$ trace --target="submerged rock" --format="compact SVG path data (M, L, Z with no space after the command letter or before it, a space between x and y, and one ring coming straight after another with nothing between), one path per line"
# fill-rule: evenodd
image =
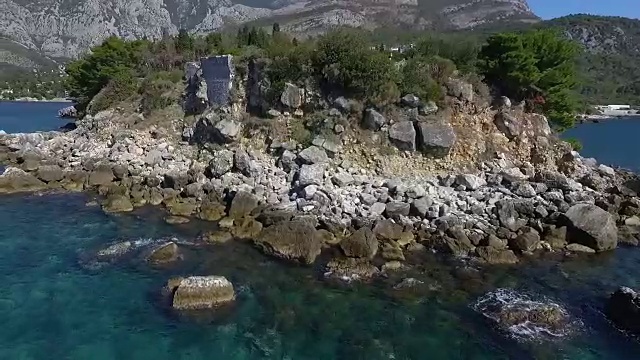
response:
M564 307L547 299L535 300L526 295L507 289L499 289L483 296L473 305L474 309L493 322L503 331L518 339L527 340L533 340L541 337L552 338L563 337L572 333L579 322L572 318Z
M367 259L345 258L334 258L326 266L327 270L324 274L324 277L328 279L334 279L346 282L370 280L380 272L378 268L372 264Z
M229 303L235 300L235 292L232 283L222 276L191 276L193 277L170 279L167 285L168 290L173 294L172 299L172 307L177 310L187 310L210 309Z
M621 287L610 296L606 309L607 315L616 326L623 330L628 331L636 335L640 335L640 294L629 288L625 287Z
M155 265L162 265L176 261L180 258L179 249L177 244L173 242L169 242L158 247L152 250L150 255L147 257L147 261Z

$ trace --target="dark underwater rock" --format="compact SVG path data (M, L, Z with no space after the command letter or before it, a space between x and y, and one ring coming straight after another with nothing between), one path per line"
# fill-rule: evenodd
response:
M640 294L629 288L625 287L621 287L610 296L606 309L607 315L614 324L621 329L636 335L640 335Z

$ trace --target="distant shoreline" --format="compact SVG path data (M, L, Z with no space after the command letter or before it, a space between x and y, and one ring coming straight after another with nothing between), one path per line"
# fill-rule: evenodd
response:
M603 114L591 115L583 114L577 116L577 121L581 123L596 123L602 121L613 120L625 118L636 118L640 119L640 114L636 114L614 115L601 115Z
M46 103L74 103L72 102L74 101L63 98L46 99L42 100L41 100L30 98L22 98L18 99L11 100L7 99L0 99L0 102L22 102L27 103L27 102L31 103L31 102L35 103L39 102Z

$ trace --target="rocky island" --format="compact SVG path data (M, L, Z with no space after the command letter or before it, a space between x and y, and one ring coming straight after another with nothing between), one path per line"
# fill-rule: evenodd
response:
M146 82L142 90L103 106L119 82L113 80L95 93L73 131L0 135L0 160L7 166L0 178L0 193L59 190L70 191L93 191L102 196L101 207L108 213L129 212L146 205L163 206L171 223L184 223L194 218L217 223L221 230L203 235L202 243L218 243L238 239L252 243L267 255L302 265L315 264L323 252L323 277L343 281L366 281L411 267L411 254L433 251L489 265L510 265L545 254L580 255L611 251L621 245L637 245L640 232L640 186L636 175L583 157L556 136L546 116L531 111L526 101L516 103L506 96L491 96L484 84L474 83L459 70L436 71L423 82L435 81L439 95L425 97L428 93L389 91L381 95L377 83L368 84L382 101L363 100L350 81L333 79L347 66L339 55L327 60L334 69L324 68L327 78L282 79L274 69L286 54L274 59L252 56L217 55L185 63L181 81L160 89L156 100L174 96L180 101L150 107L144 92L156 90L156 84ZM224 278L189 278L170 283L177 309L207 308L235 299L232 285ZM179 261L178 248L194 244L163 243L159 262ZM340 36L320 41L319 52L340 52ZM216 299L208 298L206 287L211 282Z

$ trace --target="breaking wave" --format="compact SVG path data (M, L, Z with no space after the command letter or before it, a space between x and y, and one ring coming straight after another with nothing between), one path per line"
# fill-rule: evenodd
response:
M501 329L517 340L537 340L562 338L573 334L582 324L580 320L572 317L562 305L545 298L536 298L508 289L498 289L482 296L473 304L472 308L493 322Z

